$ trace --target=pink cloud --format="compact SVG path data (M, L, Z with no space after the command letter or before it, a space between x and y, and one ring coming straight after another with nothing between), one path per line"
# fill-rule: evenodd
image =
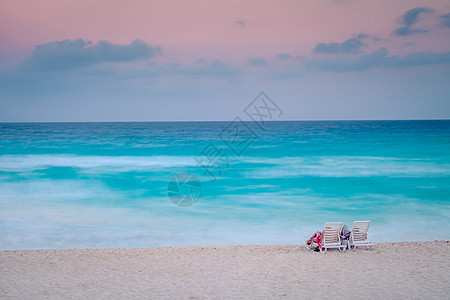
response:
M294 55L307 55L319 43L343 42L355 34L362 33L385 37L397 26L396 21L407 10L415 6L409 0L393 1L350 1L337 3L333 1L260 1L256 0L242 1L184 1L180 0L162 1L114 1L106 0L90 1L84 0L60 1L46 0L36 1L14 0L5 0L0 3L0 39L4 45L3 56L27 56L37 44L42 44L47 42L81 38L94 41L107 40L111 42L124 44L136 39L142 39L150 44L163 46L165 55L159 59L171 61L176 60L183 62L194 60L199 57L228 59L246 61L251 57L275 55L279 53L290 53ZM427 43L429 49L420 50L437 50L448 47L448 43L441 42ZM445 8L442 1L426 1L427 5L437 10ZM400 50L404 42L392 42L393 47ZM245 20L245 26L237 26L236 20ZM366 51L376 50L379 45L369 46ZM431 37L420 37L427 40Z

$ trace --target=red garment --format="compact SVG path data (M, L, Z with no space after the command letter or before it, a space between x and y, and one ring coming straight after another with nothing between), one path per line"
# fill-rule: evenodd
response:
M324 233L319 233L319 234L316 238L316 242L318 245L320 250L322 251L322 245L320 243L321 238L323 234Z
M321 241L323 236L323 232L317 231L316 231L311 238L306 241L307 245L310 245L314 240L318 245L321 250L322 248L322 246L320 242Z

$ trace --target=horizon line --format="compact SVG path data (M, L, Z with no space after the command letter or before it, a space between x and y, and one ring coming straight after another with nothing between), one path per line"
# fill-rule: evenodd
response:
M19 123L171 123L202 122L233 122L234 120L154 120L114 121L0 121L0 124ZM414 119L299 119L277 120L264 120L264 122L295 122L322 121L324 122L329 121L433 121L433 120L437 121L441 120L443 121L450 120L450 118L418 118ZM242 120L240 121L247 122L256 122L251 120Z

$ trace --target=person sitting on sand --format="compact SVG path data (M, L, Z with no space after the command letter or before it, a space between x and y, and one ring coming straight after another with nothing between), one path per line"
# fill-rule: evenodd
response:
M311 238L306 241L306 244L309 249L317 250L320 251L322 247L321 244L323 240L323 231L316 231Z

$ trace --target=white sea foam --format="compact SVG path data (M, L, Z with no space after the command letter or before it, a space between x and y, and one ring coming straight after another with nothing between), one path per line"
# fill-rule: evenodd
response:
M69 155L2 155L0 158L0 171L26 171L52 167L69 167L87 169L102 168L124 170L141 170L155 168L164 168L188 166L195 166L198 164L192 156L164 156L160 155L156 156L91 156Z
M279 146L276 145L255 145L251 147L254 149L260 149L275 148Z
M242 174L248 178L282 178L302 176L333 177L358 177L381 176L399 177L400 176L410 177L414 176L423 177L437 177L450 175L450 164L437 163L427 160L410 159L387 157L345 156L315 156L311 157L256 158L246 157L242 158L242 162L253 163L264 163L272 166L262 167L252 170L243 171Z

